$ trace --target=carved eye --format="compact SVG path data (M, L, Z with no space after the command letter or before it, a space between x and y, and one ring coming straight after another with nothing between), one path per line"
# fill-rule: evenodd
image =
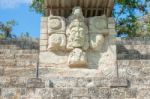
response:
M61 23L59 19L51 19L50 21L49 19L50 28L55 29L60 29L61 27Z

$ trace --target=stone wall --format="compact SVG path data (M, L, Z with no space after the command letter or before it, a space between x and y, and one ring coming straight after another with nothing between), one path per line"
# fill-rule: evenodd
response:
M35 78L36 76L36 69L38 57L38 50L34 49L23 49L20 47L13 44L9 45L3 42L0 46L0 99L149 99L150 97L150 65L149 67L150 62L148 58L142 59L138 58L138 59L134 58L130 59L124 58L118 58L118 68L119 82L112 77L111 73L107 72L102 73L97 71L93 69L71 69L69 72L68 69L55 68L51 67L39 67L39 78ZM127 52L119 48L121 47L119 44L121 44L127 48L130 48L126 51L134 49L133 48L143 54L147 54L149 50L145 51L148 47L148 43L143 42L150 42L145 39L140 40L134 39L118 41L119 49L118 50L118 55L120 55ZM141 47L143 46L147 46L146 48ZM131 52L129 55L132 56Z

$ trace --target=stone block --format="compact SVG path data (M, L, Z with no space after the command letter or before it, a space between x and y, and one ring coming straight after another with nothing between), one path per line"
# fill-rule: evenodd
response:
M111 95L110 88L99 88L98 94L99 92L99 98L102 99L109 99Z
M19 77L17 76L22 77L35 77L36 73L36 69L34 68L6 68L4 74L4 76L10 76L17 77L15 76Z
M47 22L48 21L48 17L41 17L41 22Z
M4 72L4 68L2 67L0 67L0 76L3 76Z
M128 87L128 83L127 79L123 78L121 78L115 77L117 78L113 78L110 83L111 83L110 86L111 87Z
M35 93L35 94L44 98L45 99L51 99L52 95L52 89L50 88L36 88Z
M75 96L89 96L88 91L88 89L86 88L73 88L73 92L72 95Z
M98 97L99 95L99 91L98 87L90 87L92 88L88 88L88 93L90 97Z
M128 88L130 89L126 89L126 92L125 97L130 99L131 98L137 98L137 88Z
M5 99L20 99L21 93L20 94L20 89L14 88L3 88L2 91L2 97Z
M42 79L38 78L31 78L27 80L27 87L30 88L44 88L45 86L45 82L42 82Z
M72 95L71 92L72 94L72 89L66 88L54 88L52 92L52 98L50 99L71 99Z
M48 34L40 34L40 40L47 40L48 38Z
M40 51L47 51L47 46L40 46Z
M109 78L99 77L101 78L95 77L94 80L94 84L98 87L108 87L110 84L110 79Z
M46 40L40 40L40 46L47 46L48 45L48 41Z
M108 24L108 28L111 29L115 29L115 24Z
M77 83L77 79L74 77L57 77L55 78L51 78L49 83L53 82L51 83L53 83L53 87L56 87L54 88L59 87L68 87L66 88L72 87L76 87ZM50 83L49 85L51 85Z
M11 77L8 79L9 80L5 82L5 87L8 88L25 88L26 86L26 78L24 77Z
M92 78L90 77L85 77L87 78L83 77L81 77L77 79L77 87L88 87L88 85L92 82L94 82Z
M111 91L111 98L109 99L125 99L125 89L119 88L112 88Z
M111 36L116 36L117 34L116 30L111 28L109 30L109 34L113 35Z
M150 99L150 89L148 87L147 89L143 89L139 90L138 94L137 99Z
M47 34L48 32L47 28L41 28L40 33L43 34Z
M108 24L114 24L115 22L115 21L113 17L109 17L108 20Z

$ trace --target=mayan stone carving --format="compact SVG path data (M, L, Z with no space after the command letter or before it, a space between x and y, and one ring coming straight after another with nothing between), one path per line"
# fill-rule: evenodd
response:
M55 63L55 66L60 66L65 65L68 67L74 67L79 68L77 67L88 68L103 68L98 66L103 66L110 63L111 62L105 62L101 60L106 60L107 57L108 59L108 55L113 57L109 57L109 59L113 59L114 52L111 50L114 48L110 47L108 48L109 45L108 42L110 32L109 25L112 25L113 23L110 24L110 21L105 15L86 18L83 16L82 9L79 7L74 7L71 14L68 18L62 18L64 17L50 15L47 19L47 33L48 37L47 41L48 43L46 47L47 47L47 52L43 53L41 53L41 57L49 57L50 59L45 60L42 58L40 59L44 62L42 63L50 64L50 66L54 65ZM61 63L53 60L57 60L58 58L59 60L63 64L59 64Z

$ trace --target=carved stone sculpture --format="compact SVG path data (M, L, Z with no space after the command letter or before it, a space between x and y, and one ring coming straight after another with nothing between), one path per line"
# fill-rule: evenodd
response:
M66 46L66 36L63 34L51 34L53 35L49 36L48 42L49 46L48 44L48 50L56 51L61 50L65 50Z
M88 28L84 21L84 19L81 11L78 7L77 9L74 9L74 11L72 15L73 16L70 16L71 21L67 28L66 35L67 33L67 49L70 50L74 49L75 48L80 48L84 50L87 50L89 46L88 39Z
M87 64L87 58L86 53L81 50L82 49L76 48L69 54L68 61L68 63L70 67L85 67Z
M65 34L65 29L66 31L65 26L66 26L64 18L57 16L49 16L48 19L48 34L50 34L48 35L57 33L61 34Z

